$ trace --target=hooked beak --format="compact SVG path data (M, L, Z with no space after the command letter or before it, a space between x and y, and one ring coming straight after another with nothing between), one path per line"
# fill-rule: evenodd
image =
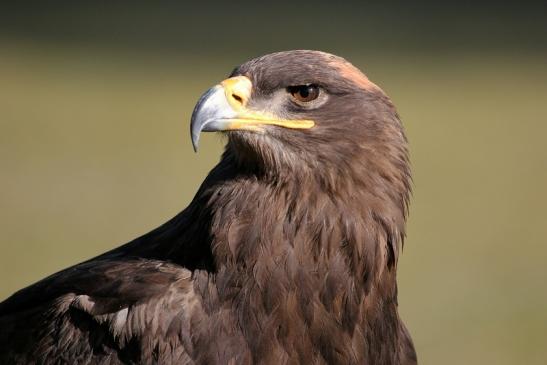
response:
M201 131L210 132L236 130L245 130L259 132L264 132L264 125L272 125L292 129L311 129L316 124L311 120L293 120L281 119L270 113L250 110L246 107L250 97L251 97L252 85L251 81L246 76L237 76L225 80L210 89L202 95L195 107L191 119L191 137L194 150L197 151Z

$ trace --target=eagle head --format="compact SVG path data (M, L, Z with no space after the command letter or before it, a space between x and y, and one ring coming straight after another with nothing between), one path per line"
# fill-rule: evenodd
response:
M191 135L194 149L197 149L200 132L222 131L228 135L227 153L231 154L240 165L272 176L301 174L316 175L328 185L341 180L361 184L371 180L385 180L396 187L403 195L409 190L410 170L408 166L407 142L397 113L392 103L383 91L354 66L343 58L319 51L297 50L269 54L249 61L235 68L229 78L205 92L196 105L191 120Z

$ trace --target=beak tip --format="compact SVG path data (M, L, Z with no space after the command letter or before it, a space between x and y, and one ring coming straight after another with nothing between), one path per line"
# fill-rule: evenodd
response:
M194 152L198 153L199 137L199 133L196 135L192 133L191 135L191 139L192 145Z

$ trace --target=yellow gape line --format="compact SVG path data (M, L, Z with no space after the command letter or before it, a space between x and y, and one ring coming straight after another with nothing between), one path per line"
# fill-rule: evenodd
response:
M231 118L230 122L227 126L229 130L251 130L258 131L260 125L273 125L291 129L310 129L316 124L311 120L295 120L281 119L270 113L252 111L246 108L247 103L250 98L252 90L252 84L248 77L242 76L237 76L225 80L220 83L224 90L228 102L237 114L235 118Z

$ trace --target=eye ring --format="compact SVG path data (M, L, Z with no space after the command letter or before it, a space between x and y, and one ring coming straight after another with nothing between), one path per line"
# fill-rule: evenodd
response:
M319 85L311 84L307 84L305 85L299 85L291 86L287 87L287 91L291 96L293 100L299 104L306 104L311 102L315 100L319 97L320 91Z

